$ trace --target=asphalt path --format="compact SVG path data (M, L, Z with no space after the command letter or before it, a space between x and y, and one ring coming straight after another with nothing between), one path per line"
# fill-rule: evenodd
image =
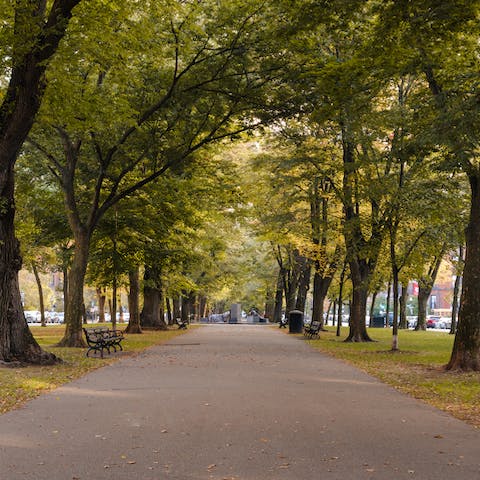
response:
M312 479L353 480L371 479L480 480L480 431L398 392L356 369L313 350L300 338L286 334L273 327L238 325L212 325L194 329L164 345L151 348L139 355L124 358L28 403L21 408L0 416L0 480L157 480L161 479L266 480Z

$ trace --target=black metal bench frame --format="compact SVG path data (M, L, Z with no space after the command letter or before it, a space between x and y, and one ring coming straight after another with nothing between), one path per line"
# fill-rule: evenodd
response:
M186 321L182 320L178 318L177 317L176 322L178 326L178 329L187 329L188 323L188 321Z
M319 337L319 333L321 329L321 323L318 321L314 321L310 323L312 324L308 324L304 326L304 336L311 339L315 337L317 338Z
M103 358L105 349L110 354L112 348L115 353L118 347L119 350L124 351L121 343L124 338L123 332L118 330L113 330L106 327L99 327L95 328L83 328L88 347L86 354L87 358L90 352L100 352L101 359Z
M286 319L282 319L279 323L279 328L286 328L288 323L288 319L284 318Z

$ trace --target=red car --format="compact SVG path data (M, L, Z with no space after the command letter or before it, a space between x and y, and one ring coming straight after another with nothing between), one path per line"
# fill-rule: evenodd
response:
M426 327L429 328L437 328L437 325L440 320L440 317L438 316L430 316L428 317L427 318Z

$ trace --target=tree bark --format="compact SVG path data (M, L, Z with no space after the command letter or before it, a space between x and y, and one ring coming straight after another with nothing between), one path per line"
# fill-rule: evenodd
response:
M181 300L179 296L177 295L172 299L173 305L173 319L174 323L176 322L178 321L176 320L181 318Z
M88 261L90 242L90 235L83 229L78 229L75 233L75 243L72 263L68 279L68 286L67 307L65 311L65 319L66 327L64 336L57 346L68 347L85 347L86 345L82 336L82 324L84 301L83 290Z
M302 312L305 312L306 302L308 292L310 288L311 272L311 264L310 260L305 257L301 257L302 261L300 267L299 279L297 293L297 297L295 305L295 309Z
M314 275L313 302L312 321L316 321L320 322L322 328L324 324L323 307L328 291L333 279L333 276L324 276L316 268Z
M434 257L431 264L429 266L428 271L424 276L419 279L418 284L419 289L418 298L418 316L417 325L415 331L426 330L426 322L428 299L430 295L438 273L443 255L445 246L443 246L438 256Z
M469 173L469 179L471 191L470 217L466 232L466 251L458 322L454 345L449 363L447 365L447 370L480 371L480 241L480 171L477 169Z
M350 268L350 276L353 288L352 303L350 313L350 332L345 342L368 342L372 341L367 332L366 325L366 311L371 275L374 270L382 242L382 236L379 223L376 219L378 208L375 203L371 202L372 213L369 228L370 236L368 240L363 235L359 201L355 196L355 180L356 168L354 156L354 145L347 128L342 124L343 166L343 189L344 215L345 219L344 226L344 235L348 261Z
M369 317L370 321L369 325L372 326L373 324L373 320L375 305L376 300L378 293L378 291L374 291L372 295L369 313Z
M99 322L104 324L105 320L105 312L106 296L104 290L103 291L101 287L96 289L98 305L99 313Z
M27 2L15 2L15 23L13 31L12 65L9 83L0 106L0 276L0 361L7 362L18 361L28 363L53 363L57 361L55 355L43 351L35 340L24 317L18 280L18 273L21 268L22 262L14 227L15 206L14 199L14 166L20 150L33 124L34 119L40 107L45 89L45 71L63 36L70 20L72 10L79 0L58 0L54 2L49 12L46 11L46 2L40 0Z
M414 331L426 331L426 319L427 305L429 294L430 296L431 289L426 289L421 287L419 282L419 288L417 300L418 300L418 313L417 324Z
M404 329L408 328L407 315L407 307L408 285L403 285L402 283L401 294L401 295L399 299L399 327L400 329Z
M161 270L157 267L145 267L144 280L144 303L142 311L140 315L140 322L142 327L154 328L160 330L167 330L167 326L164 319L163 312L163 296L161 276Z
M35 262L32 262L32 271L33 271L37 286L39 297L40 308L41 320L41 326L46 327L45 309L44 304L44 299L43 290L39 273Z
M129 322L125 331L128 333L137 334L141 334L142 332L140 324L139 301L140 290L139 271L138 267L135 269L129 271L129 292L128 296L129 316Z
M370 277L370 270L365 266L363 261L358 261L350 262L350 268L352 271L352 262L354 272L351 276L352 280L353 288L352 300L350 314L350 331L348 337L344 340L347 342L368 342L372 341L367 332L366 325L366 312L368 296L368 284Z
M458 263L456 269L456 277L454 285L453 297L452 302L452 310L450 334L455 334L456 332L458 321L459 299L460 288L462 283L462 279L464 262L464 249L463 245L459 245L459 250Z
M274 311L273 318L273 322L280 323L282 318L283 296L284 289L283 286L283 280L284 276L281 267L278 273L276 289L275 298Z

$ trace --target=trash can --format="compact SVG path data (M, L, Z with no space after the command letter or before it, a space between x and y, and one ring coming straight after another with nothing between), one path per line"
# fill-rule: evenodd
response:
M371 326L373 328L384 328L385 326L385 316L383 315L376 315L378 316L373 316Z
M295 310L288 312L288 315L289 333L302 333L303 331L303 322L304 316L303 312Z

